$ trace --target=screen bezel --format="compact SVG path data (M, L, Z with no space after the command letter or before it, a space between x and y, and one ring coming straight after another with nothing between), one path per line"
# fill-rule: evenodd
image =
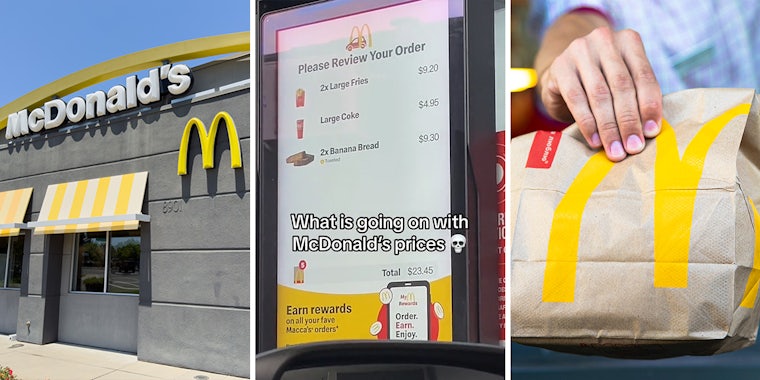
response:
M277 63L276 40L277 31L345 16L412 2L419 0L325 0L264 14L260 20L257 62L257 158L257 177L256 285L257 323L256 352L277 348L277 315L271 311L277 309L277 235L278 202L277 77ZM466 0L449 0L449 69L450 141L450 183L451 213L468 216L468 191L472 192L472 182L468 182L468 173L471 169L467 154L466 114L467 114L465 89L466 77L464 16ZM467 261L470 256L467 245L462 254L451 255L452 301L451 315L465 316L451 319L454 340L467 340L468 321L471 315L469 302L457 302L469 298ZM470 236L467 231L451 230L452 234L461 233Z

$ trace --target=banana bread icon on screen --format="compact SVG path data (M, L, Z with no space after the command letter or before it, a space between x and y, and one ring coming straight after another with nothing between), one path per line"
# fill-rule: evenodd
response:
M291 164L295 166L304 166L310 163L314 160L314 155L306 153L305 151L302 151L289 156L286 159L286 163Z

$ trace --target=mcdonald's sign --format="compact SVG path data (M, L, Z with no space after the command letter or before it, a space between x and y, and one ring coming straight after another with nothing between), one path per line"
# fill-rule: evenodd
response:
M361 27L355 26L352 28L348 43L345 50L351 51L356 48L363 49L366 47L372 47L372 37L370 28L367 24L363 24ZM365 35L365 30L366 32L366 38Z
M203 169L209 169L214 167L214 149L215 141L220 122L224 120L229 139L231 162L231 168L242 168L241 148L236 128L232 117L226 112L218 112L214 118L208 131L202 121L195 117L190 119L185 126L181 140L179 152L177 175L183 175L187 174L187 160L188 148L191 132L194 127L197 129L201 146L203 165Z

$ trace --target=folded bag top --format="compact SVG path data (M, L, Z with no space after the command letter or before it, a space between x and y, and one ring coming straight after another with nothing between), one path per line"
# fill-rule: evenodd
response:
M661 134L648 142L644 151L613 164L602 151L590 149L575 124L562 132L537 132L511 140L511 334L513 341L568 352L630 358L657 358L684 355L707 355L735 350L754 344L760 320L757 297L760 280L760 235L756 226L759 216L754 205L760 198L760 105L753 89L692 89L664 96Z

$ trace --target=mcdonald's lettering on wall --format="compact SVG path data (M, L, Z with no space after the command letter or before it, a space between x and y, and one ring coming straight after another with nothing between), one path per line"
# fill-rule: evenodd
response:
M107 91L96 91L81 97L75 97L66 102L60 99L55 99L45 102L42 107L34 109L30 112L26 109L8 115L8 122L6 130L6 139L10 140L29 134L57 128L67 122L76 123L135 108L140 104L146 105L160 101L163 89L172 95L179 95L189 90L192 80L189 67L183 64L172 65L167 64L157 68L150 70L148 76L138 80L137 76L126 77L125 85L117 85L112 87ZM163 86L163 81L169 84Z
M232 117L226 112L218 112L214 118L208 131L203 123L200 119L193 117L185 125L180 143L177 175L187 175L187 162L188 148L190 141L190 136L193 128L197 129L201 146L203 169L210 169L214 167L214 147L219 125L223 120L226 128L229 139L231 162L231 168L242 168L242 162L240 144L236 128Z

